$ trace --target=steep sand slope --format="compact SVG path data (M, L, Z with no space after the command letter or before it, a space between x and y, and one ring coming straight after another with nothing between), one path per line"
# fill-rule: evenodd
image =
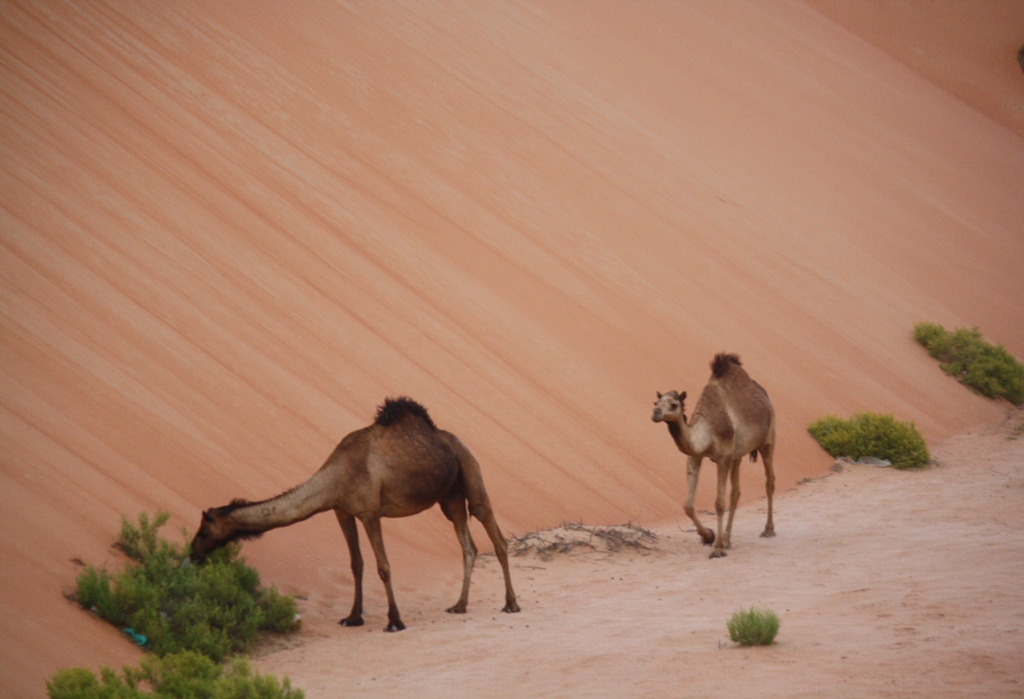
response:
M518 532L567 520L648 522L679 516L683 463L663 428L648 420L655 389L684 388L697 395L714 351L735 350L773 398L779 417L778 471L783 489L830 463L803 430L821 414L883 409L915 421L932 441L999 417L1002 410L948 380L907 336L915 320L979 326L1018 355L1024 355L1024 199L1024 141L805 5L709 6L521 3L496 6L342 5L311 0L282 6L246 3L3 3L0 7L0 530L2 569L0 684L14 696L37 695L41 679L60 666L122 662L135 656L122 638L58 597L75 579L73 559L120 565L110 547L121 513L170 509L171 527L195 526L200 509L235 497L266 498L308 476L345 433L366 423L383 395L411 394L476 451L505 529ZM323 515L247 546L249 558L284 590L348 604L347 561L334 519ZM448 524L435 512L385 526L396 577L429 577L458 564ZM756 467L743 477L747 499L764 492Z
M955 95L991 118L1013 130L1019 136L1024 137L1024 75L1016 55L1024 42L1024 3L1014 0L869 0L853 3L840 0L805 0L811 6Z

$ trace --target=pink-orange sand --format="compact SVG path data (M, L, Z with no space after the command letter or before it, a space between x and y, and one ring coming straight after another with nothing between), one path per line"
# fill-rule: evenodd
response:
M490 615L499 583L493 562L477 570L467 617L443 616L461 567L452 531L438 511L384 524L407 634L381 634L377 581L367 581L369 626L354 632L332 624L350 605L348 561L336 522L326 514L246 544L245 553L267 582L304 597L305 628L287 649L260 655L260 669L289 674L312 698L361 691L391 677L390 696L520 694L745 695L773 686L778 696L948 695L1020 695L1021 605L998 581L1021 572L1020 451L1000 432L1008 406L975 395L944 374L910 336L916 321L976 327L1024 358L1024 78L1015 56L1024 35L1024 7L1015 2L727 2L296 3L9 0L0 3L0 684L3 696L36 697L57 668L135 662L141 654L120 633L64 600L82 561L117 568L124 560L111 548L123 515L169 510L168 536L234 497L267 498L307 478L346 433L366 424L385 395L412 395L477 454L503 529L514 535L572 520L607 525L634 519L663 533L661 548L649 557L571 560L513 570L525 611L517 616ZM776 463L781 492L832 464L805 431L814 418L871 409L916 422L942 464L923 473L846 471L780 496L777 539L757 540L764 476L746 466L733 555L709 562L682 520L683 461L663 427L649 421L655 390L701 390L713 353L735 351L773 399L780 427ZM717 648L726 615L739 605L770 604L783 614L785 635L766 654ZM706 465L699 506L710 506L714 477ZM998 517L984 493L1012 500Z

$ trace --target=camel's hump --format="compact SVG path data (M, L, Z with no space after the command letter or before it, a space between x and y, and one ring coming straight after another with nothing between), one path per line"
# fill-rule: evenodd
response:
M741 362L738 355L730 353L717 353L711 363L712 374L716 378L720 378L731 369L732 366L741 366Z
M404 417L410 415L418 417L427 423L431 429L437 429L425 408L414 400L408 397L386 398L383 404L378 407L375 421L375 425L386 426L396 423Z

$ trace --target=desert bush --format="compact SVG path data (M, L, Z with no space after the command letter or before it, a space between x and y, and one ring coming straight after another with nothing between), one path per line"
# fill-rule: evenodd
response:
M847 421L831 415L821 419L807 427L810 433L829 454L835 457L848 456L854 459L869 456L887 459L897 468L911 468L928 463L930 456L924 440L913 423L898 421L891 415L866 412L857 414Z
M730 639L734 642L744 646L757 645L768 645L772 643L780 627L780 620L776 613L770 609L760 610L752 606L749 610L740 609L735 612L727 623Z
M940 325L931 323L917 323L914 329L914 338L925 347L932 357L939 360L942 370L958 379L961 383L990 398L1005 398L1018 406L1024 402L1024 367L1001 345L993 345L985 341L979 329L975 327L971 329L961 328L951 332Z
M167 542L159 538L158 531L169 521L169 512L158 512L151 522L148 513L143 512L138 515L138 527L134 526L123 514L121 518L121 529L118 540L114 545L135 561L143 562L146 558L155 554L163 546L170 546Z
M147 638L145 648L158 655L194 650L218 662L229 654L246 650L256 639L260 631L290 631L297 627L295 602L293 598L279 594L275 588L261 588L259 574L238 557L240 545L230 545L213 552L204 565L192 565L187 557L187 548L172 544L158 537L158 531L167 521L168 513L160 513L152 520L143 512L138 527L122 517L122 530L116 545L133 560L121 572L111 575L90 565L79 575L74 596L77 602L119 628L130 627Z
M169 654L161 658L150 656L143 659L138 668L125 667L121 676L109 667L102 668L99 678L86 668L73 668L59 671L46 682L49 699L303 699L304 693L300 690L291 688L289 680L285 677L281 682L274 676L254 674L247 660L237 658L225 665L219 665L202 654L188 651L178 654Z

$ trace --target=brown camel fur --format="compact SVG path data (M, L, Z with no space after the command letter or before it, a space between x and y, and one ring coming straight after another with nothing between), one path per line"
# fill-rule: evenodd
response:
M260 502L232 501L229 505L205 511L191 546L192 561L201 562L212 550L231 541L256 537L268 530L299 522L325 510L334 510L348 546L356 594L350 615L339 622L346 626L362 626L362 582L363 564L355 520L361 521L373 549L379 573L385 587L389 607L387 631L404 630L392 589L390 567L385 553L380 518L415 515L439 503L444 514L453 523L464 555L464 576L461 595L449 613L465 613L467 606L471 574L477 551L468 527L469 513L482 523L492 542L504 574L506 597L504 612L519 612L509 570L507 543L498 526L482 478L479 463L455 435L436 428L425 408L409 398L388 399L378 408L375 423L347 435L311 479L274 498Z
M765 471L768 508L767 522L761 537L774 537L772 501L774 490L773 451L775 443L775 420L773 408L765 390L748 376L737 355L719 353L711 363L712 376L697 402L691 422L687 422L684 410L685 392L671 391L663 395L659 391L652 418L656 422L666 422L670 433L679 450L688 456L687 467L688 492L684 509L696 526L703 543L707 545L715 544L711 558L726 556L725 549L731 547L731 531L736 508L740 497L739 468L743 456L749 453L752 461L756 461L758 452L762 455ZM706 456L718 466L717 496L715 505L718 523L717 536L701 524L694 511L694 501L701 463ZM723 535L726 481L731 478L732 484L728 522Z

